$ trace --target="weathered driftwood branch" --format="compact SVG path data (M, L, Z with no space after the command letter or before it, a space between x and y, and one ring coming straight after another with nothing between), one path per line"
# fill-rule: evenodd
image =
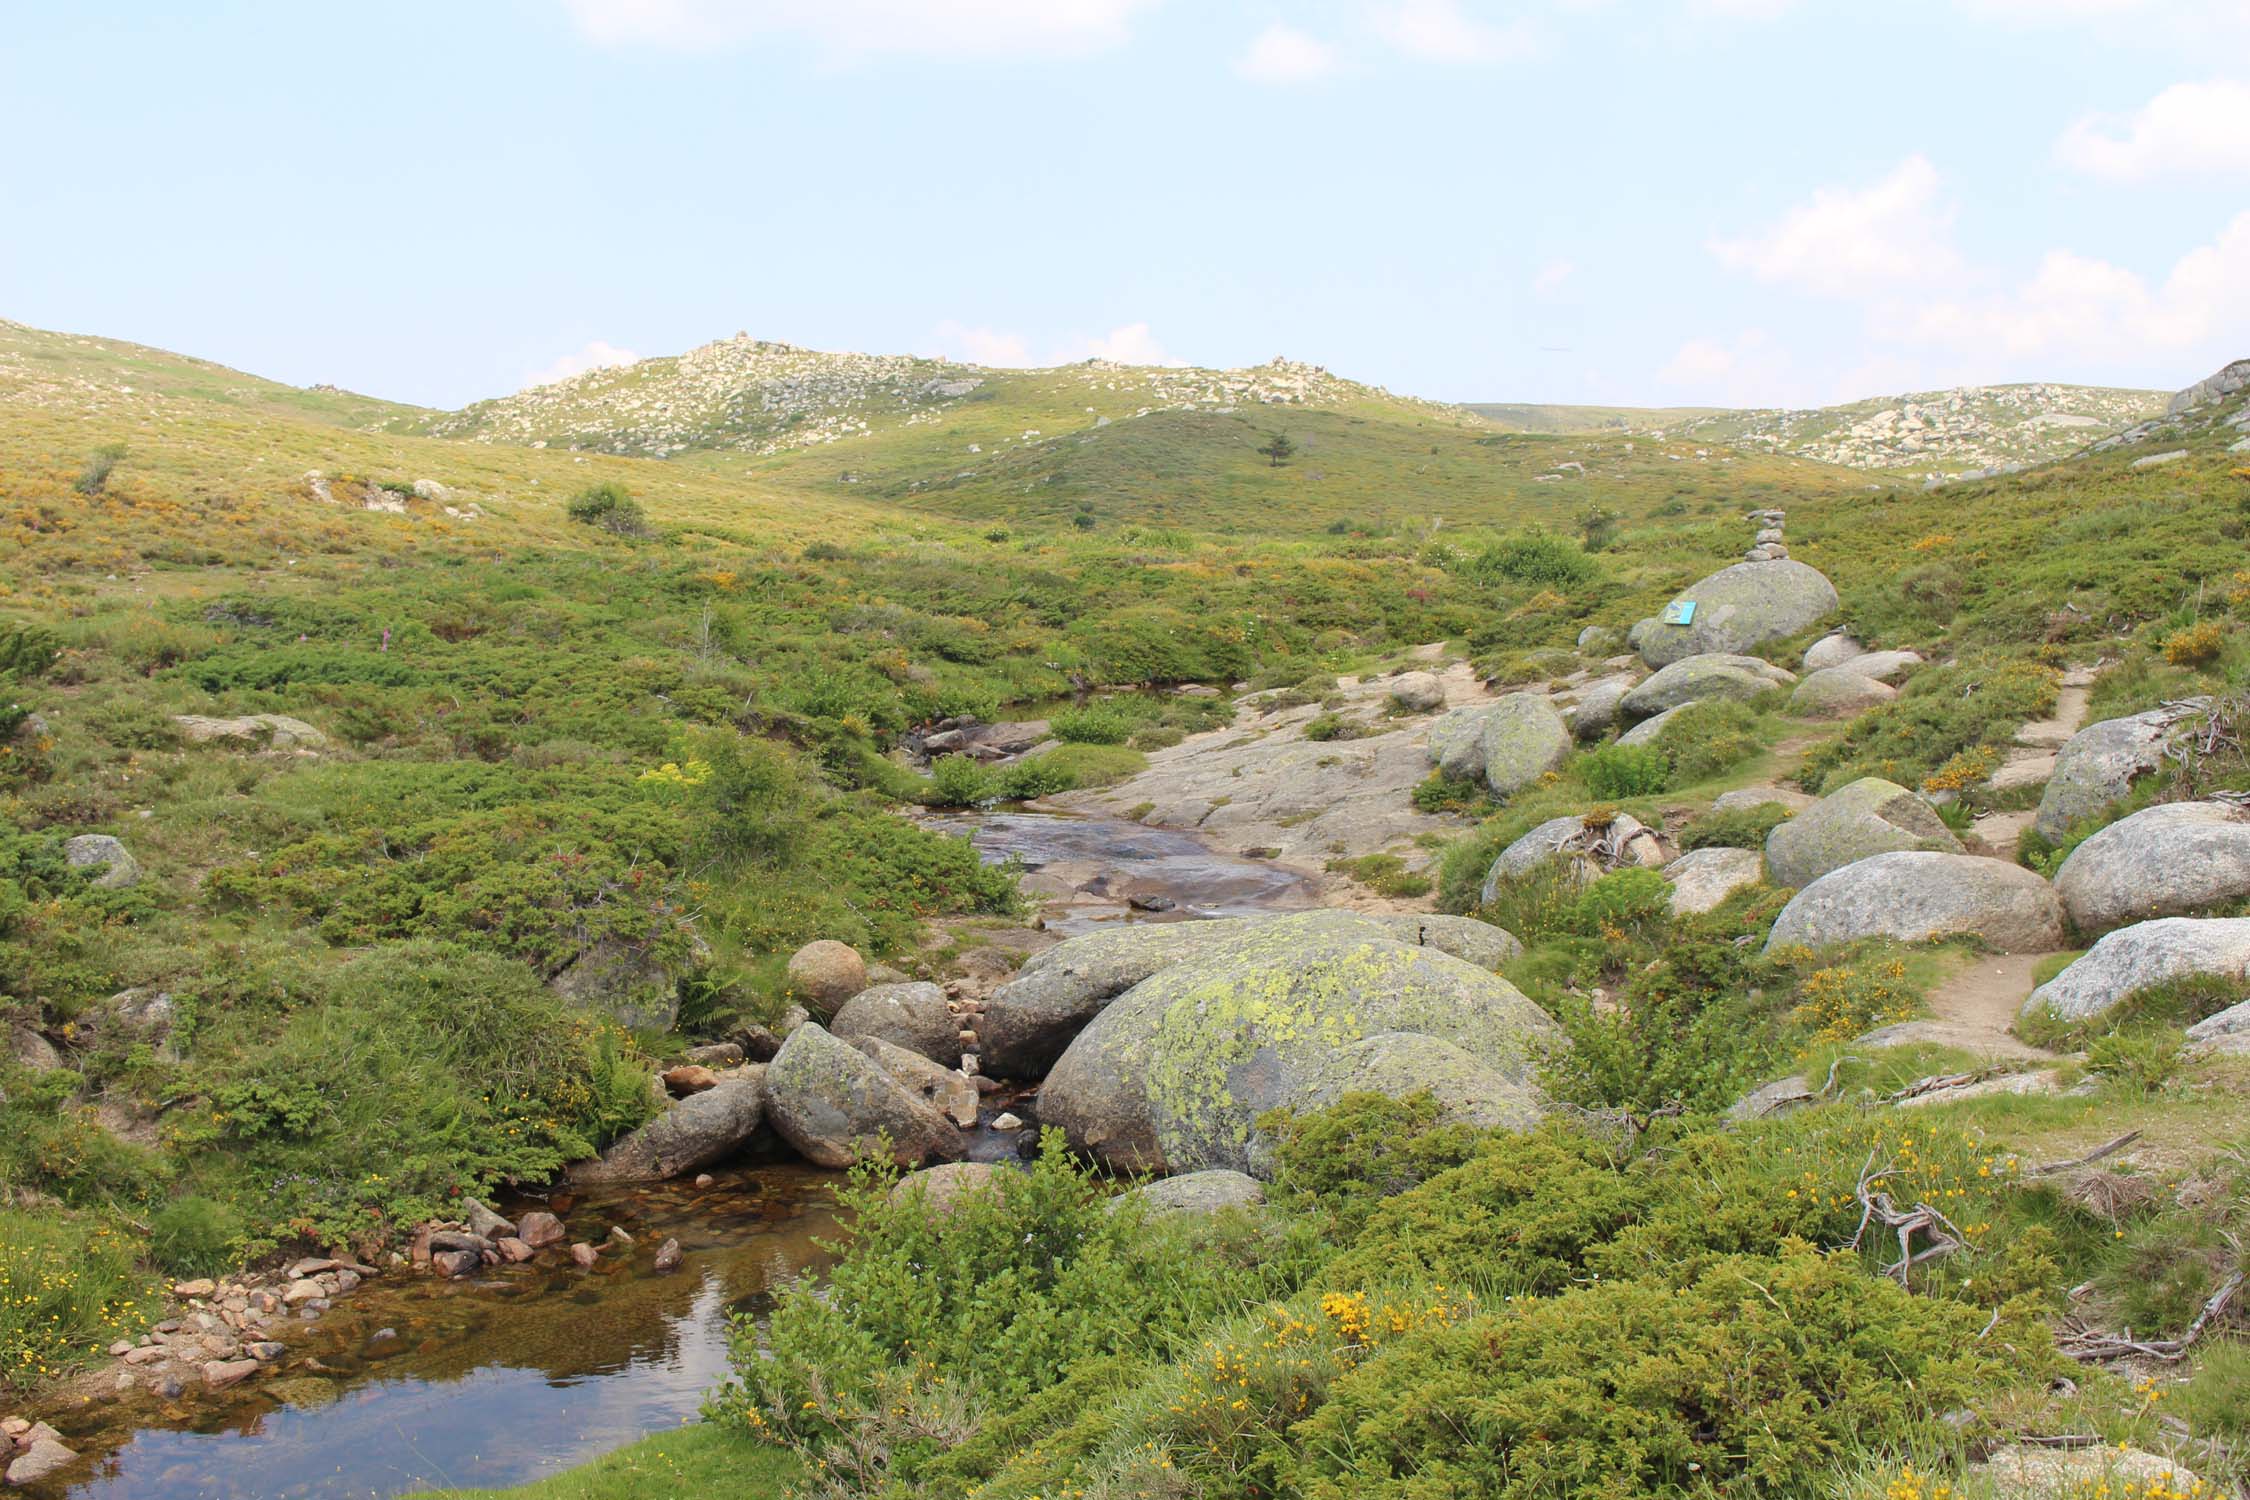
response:
M1888 1103L1896 1104L1927 1094L1966 1086L2000 1074L2008 1070L2002 1067L1990 1067L1968 1072L1924 1077L1909 1084L1888 1097Z
M1913 1267L1949 1254L1966 1246L1966 1237L1943 1212L1923 1201L1902 1209L1879 1185L1891 1170L1875 1171L1872 1152L1862 1171L1855 1194L1862 1208L1861 1220L1846 1248L1858 1249L1872 1226L1879 1225L1896 1236L1900 1257L1883 1271L1906 1287ZM1926 1242L1917 1250L1912 1243L1916 1234L1926 1235Z
M2024 1175L2032 1177L2051 1175L2088 1165L2114 1154L2138 1140L2142 1132L2134 1129L2096 1148L2087 1154L2073 1159L2028 1168Z
M2058 1348L2069 1357L2083 1362L2135 1357L2171 1362L2180 1361L2214 1321L2223 1315L2246 1282L2246 1273L2237 1271L2208 1299L2190 1326L2178 1338L2157 1340L2136 1340L2127 1335L2112 1335L2089 1330L2071 1332L2058 1339Z

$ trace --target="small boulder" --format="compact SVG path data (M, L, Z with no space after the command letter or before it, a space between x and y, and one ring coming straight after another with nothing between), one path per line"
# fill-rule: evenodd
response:
M140 866L120 840L108 835L88 834L74 836L66 840L63 848L69 868L99 871L92 879L93 886L103 889L123 889L137 884L141 875Z
M1504 798L1539 780L1542 776L1559 768L1570 752L1573 738L1552 701L1542 693L1520 692L1501 697L1484 716L1481 733L1482 769L1486 784L1495 795Z
M902 1086L961 1129L973 1128L977 1121L980 1097L973 1080L959 1070L944 1067L917 1053L874 1036L854 1038L850 1043L878 1065Z
M1873 676L1854 671L1852 663L1810 674L1798 683L1788 701L1788 712L1800 717L1827 720L1852 718L1891 701L1897 697L1896 690Z
M1610 870L1625 866L1658 867L1664 860L1662 845L1653 833L1628 814L1617 814L1606 822L1591 825L1583 815L1567 815L1543 822L1511 843L1493 860L1481 888L1480 899L1489 904L1495 897L1502 882L1526 873L1553 859L1572 860L1579 878L1589 881Z
M1484 770L1482 737L1485 719L1490 712L1490 705L1472 704L1454 709L1431 724L1427 730L1426 741L1430 761L1440 774L1452 780L1481 779Z
M1862 653L1840 664L1837 669L1862 675L1893 686L1925 663L1924 657L1915 652L1902 649Z
M568 1252L573 1263L583 1270L591 1270L599 1264L600 1252L596 1247L585 1242L576 1242L571 1245Z
M460 1278L471 1274L482 1266L482 1256L476 1252L469 1250L432 1250L430 1265L439 1275L449 1278Z
M1742 1096L1723 1113L1729 1123L1745 1124L1812 1103L1814 1098L1809 1080L1804 1075L1791 1075L1766 1084Z
M1712 803L1712 812L1719 813L1753 810L1769 804L1778 804L1793 814L1815 805L1818 799L1807 793L1791 788L1765 786L1742 788L1720 794Z
M1707 912L1716 908L1738 889L1759 884L1764 879L1764 860L1756 849L1709 847L1690 851L1663 867L1662 874L1673 887L1669 910L1674 917Z
M818 1010L829 1014L867 986L866 966L860 954L844 942L822 938L802 946L787 962L787 981L792 995Z
M867 1055L813 1022L794 1031L770 1066L767 1077L768 1107L775 1129L816 1166L846 1168L880 1138L887 1137L892 1155L901 1165L918 1166L930 1160L958 1160L966 1150L959 1132L946 1118ZM887 1045L869 1038L870 1046Z
M864 1036L877 1037L950 1068L958 1065L961 1057L960 1024L950 1010L945 992L938 985L922 982L870 986L854 995L837 1010L828 1028L837 1037L852 1041Z
M503 1263L518 1264L532 1259L537 1252L519 1237L512 1235L502 1235L495 1240L495 1247Z
M719 1070L740 1066L746 1059L741 1044L729 1041L709 1044L688 1048L683 1057L685 1063Z
M302 720L278 714L253 714L228 718L194 715L176 715L173 722L181 737L192 744L226 741L253 748L317 750L329 743L324 734Z
M615 1143L598 1160L575 1164L569 1172L574 1181L659 1181L687 1174L740 1150L757 1130L765 1114L765 1092L762 1077L752 1070L673 1103L663 1113Z
M948 1215L961 1198L990 1189L997 1170L993 1165L979 1162L954 1162L941 1164L906 1174L891 1188L891 1201L901 1202L920 1194L930 1211L941 1217Z
M684 1260L684 1252L678 1240L668 1237L658 1247L652 1261L653 1270L660 1274L667 1274L679 1268Z
M1414 713L1434 712L1445 707L1446 697L1444 685L1436 675L1425 671L1409 671L1390 680L1389 697L1401 709Z
M2026 1018L2046 1014L2063 1021L2078 1021L2101 1015L2139 990L2193 975L2209 975L2236 981L2250 976L2250 918L2206 919L2171 917L2134 924L2108 933L2082 956L2032 993L2022 1009Z
M1621 706L1626 716L1639 720L1693 703L1714 699L1751 700L1796 681L1795 675L1755 657L1729 654L1707 654L1682 658L1663 667L1624 695Z
M548 988L568 1002L606 1013L628 1028L648 1030L670 1030L678 1017L678 976L644 947L607 937L589 944L548 980Z
M516 1228L515 1235L525 1244L535 1250L560 1242L566 1238L566 1230L558 1216L546 1211L533 1211L523 1216Z
M471 1233L490 1240L513 1233L514 1225L475 1198L463 1198L462 1203L462 1217Z
M1582 743L1597 741L1618 725L1623 716L1622 702L1637 680L1629 674L1618 674L1589 683L1575 693L1573 701L1561 711L1576 739Z
M1241 1172L1221 1168L1180 1174L1144 1184L1112 1199L1111 1210L1127 1202L1139 1203L1151 1217L1185 1214L1206 1215L1230 1209L1251 1210L1265 1205L1266 1189L1257 1179Z
M78 1454L52 1436L35 1437L8 1461L5 1471L5 1482L12 1487L27 1487L53 1477L78 1459ZM0 1452L4 1452L4 1445L0 1445Z
M2210 700L2199 698L2180 708L2164 707L2139 714L2092 723L2071 737L2058 753L2040 800L2032 828L2050 843L2061 843L2078 824L2097 817L2128 796L2136 779L2160 767L2168 744L2190 726Z
M669 1094L678 1097L704 1092L714 1087L721 1081L720 1075L710 1068L699 1064L683 1064L665 1070L660 1076L663 1085Z
M1928 804L1905 788L1880 778L1866 777L1845 786L1771 831L1765 846L1766 863L1775 885L1800 889L1832 871L1879 853L1913 849L1959 854L1962 845Z
M1863 654L1866 647L1858 640L1846 632L1834 632L1813 643L1805 652L1801 661L1803 672L1811 674L1836 667Z
M2156 917L2195 914L2250 898L2250 810L2219 802L2180 802L2149 807L2098 831L2075 849L2057 872L2055 885L2080 933L2091 936Z
M1772 928L1768 949L1795 946L1817 949L1877 936L1917 943L1958 936L1974 937L2002 953L2047 953L2064 945L2063 908L2053 889L2034 872L2000 860L1954 853L1901 851L1877 854L1838 868L1805 885L1784 909Z

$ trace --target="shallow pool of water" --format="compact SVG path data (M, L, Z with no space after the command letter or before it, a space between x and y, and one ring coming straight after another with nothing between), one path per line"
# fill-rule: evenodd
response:
M1250 915L1319 905L1319 882L1303 872L1266 861L1218 852L1190 832L1124 821L1027 810L998 810L931 820L934 827L967 836L989 864L1016 858L1029 873L1048 875L1079 892L1083 902L1047 913L1048 927L1066 935L1122 920L1169 920ZM1135 899L1152 904L1170 903L1157 912L1135 911L1130 904Z
M74 1413L44 1414L95 1467L74 1467L71 1483L26 1493L94 1500L359 1500L430 1488L519 1484L572 1466L690 1418L725 1373L728 1313L760 1310L788 1278L826 1263L814 1240L833 1231L833 1174L796 1165L725 1170L706 1191L678 1183L579 1195L563 1215L574 1237L598 1240L616 1223L637 1239L631 1257L588 1274L550 1250L537 1262L454 1282L398 1271L376 1279L291 1335L280 1367L228 1396L165 1405L140 1394ZM660 1277L649 1262L666 1236L679 1238L686 1256L682 1269Z

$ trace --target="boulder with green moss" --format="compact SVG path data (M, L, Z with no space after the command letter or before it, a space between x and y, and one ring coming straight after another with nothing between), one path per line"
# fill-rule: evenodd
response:
M1263 922L1218 950L1161 971L1110 1003L1066 1051L1041 1090L1041 1119L1064 1130L1073 1145L1120 1169L1187 1171L1219 1167L1261 1174L1270 1167L1270 1144L1256 1128L1257 1117L1276 1107L1303 1109L1335 1096L1355 1078L1404 1083L1386 1061L1402 1044L1367 1050L1357 1044L1390 1033L1416 1034L1451 1044L1484 1071L1462 1075L1468 1086L1487 1086L1493 1113L1519 1119L1538 1109L1537 1073L1542 1059L1561 1042L1560 1028L1515 988L1476 965L1431 948L1402 943L1381 927L1348 913L1316 912Z
M1496 796L1507 797L1562 766L1573 744L1571 732L1553 702L1543 693L1524 692L1504 696L1486 712L1480 733L1483 776L1488 787Z
M2250 978L2250 918L2198 918L2170 917L2139 923L2106 934L2087 952L2033 992L2022 1009L2026 1018L2047 1015L2072 1023L2101 1015L2141 990L2197 975L2235 981Z
M2072 852L2056 874L2055 885L2081 934L2091 936L2155 917L2193 915L2233 908L2250 896L2250 809L2219 801L2166 803L2139 811L2094 833Z
M1699 655L1671 662L1625 694L1621 706L1625 715L1638 720L1691 704L1713 699L1752 700L1776 688L1788 686L1797 680L1793 673L1754 657L1724 653Z
M1800 561L1779 560L1738 563L1694 583L1677 597L1696 603L1693 622L1683 626L1667 625L1654 618L1641 621L1631 632L1631 643L1652 667L1662 667L1694 655L1723 652L1737 653L1800 634L1836 611L1840 600L1834 586L1819 571Z
M1971 936L2001 953L2043 953L2062 947L2064 936L2063 908L2052 887L2035 872L2001 860L1961 854L1906 850L1878 854L1827 873L1798 891L1770 929L1769 950L1797 946L1818 950L1879 936L1910 943Z
M843 1168L887 1140L892 1158L905 1167L961 1159L966 1147L959 1130L930 1103L903 1084L873 1058L810 1021L792 1032L765 1072L768 1117L777 1131L808 1160L825 1167ZM878 1039L868 1038L869 1048L888 1047Z
M1771 830L1764 850L1771 881L1778 886L1801 889L1834 870L1878 854L1906 850L1959 853L1963 847L1927 802L1902 786L1880 778L1866 777L1849 784Z

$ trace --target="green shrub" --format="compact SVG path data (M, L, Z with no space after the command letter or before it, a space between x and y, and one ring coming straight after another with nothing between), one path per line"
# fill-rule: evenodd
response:
M1400 1099L1372 1093L1348 1093L1327 1109L1301 1114L1279 1109L1259 1118L1257 1127L1275 1139L1274 1196L1320 1218L1326 1238L1342 1244L1357 1236L1378 1203L1469 1160L1481 1143L1482 1133L1463 1123L1443 1121L1437 1100L1425 1090Z
M1050 729L1054 737L1066 743L1106 745L1123 745L1140 725L1140 720L1120 707L1107 703L1094 703L1084 707L1060 711L1050 716Z
M1304 738L1310 741L1323 742L1364 738L1380 732L1374 728L1332 712L1322 714L1307 722L1302 731Z
M1658 732L1654 743L1670 763L1672 787L1691 786L1713 778L1764 752L1765 746L1760 717L1749 705L1729 700L1708 700L1687 705L1668 719Z
M1684 851L1715 847L1762 849L1772 830L1790 819L1792 813L1786 805L1778 802L1767 802L1748 807L1710 812L1686 825L1678 836L1679 847Z
M605 481L588 487L573 495L566 504L566 512L571 520L622 536L645 536L649 530L644 511L620 483Z
M60 644L53 632L36 624L0 624L0 680L34 681L46 675L51 670L60 651Z
M1658 794L1664 790L1672 774L1668 756L1656 745L1609 744L1581 755L1575 765L1576 774L1592 794L1606 801Z
M2056 700L2058 673L2036 663L1983 661L1925 668L1911 677L1897 698L1858 718L1840 735L1808 754L1798 778L1806 791L1821 793L1863 776L1879 776L1913 788L1957 756L1977 747L2005 748L2021 724L2051 714Z
M1324 866L1329 872L1345 874L1382 895L1395 898L1417 898L1431 891L1433 883L1427 875L1407 870L1403 856L1389 853L1376 853L1363 856L1331 859Z
M231 1206L200 1195L190 1194L168 1200L151 1218L148 1252L168 1273L178 1277L217 1276L231 1270L239 1260L241 1243L247 1235L241 1217Z
M2226 635L2224 626L2218 621L2206 621L2177 631L2166 637L2162 648L2165 661L2170 665L2182 667L2204 667L2217 660L2224 648Z
M1557 588L1582 586L1601 576L1600 564L1583 549L1564 538L1540 531L1525 531L1489 544L1467 564L1465 570L1472 578Z
M2113 1032L2092 1040L2087 1049L2087 1071L2137 1093L2154 1093L2178 1074L2186 1036L2175 1028L2141 1027Z
M73 482L72 488L80 495L90 497L100 494L106 486L117 464L127 456L127 447L121 443L108 443L95 448L89 456L80 474Z
M998 778L980 762L966 755L951 753L932 762L928 786L923 799L928 805L940 807L968 807L999 798L1001 790Z

